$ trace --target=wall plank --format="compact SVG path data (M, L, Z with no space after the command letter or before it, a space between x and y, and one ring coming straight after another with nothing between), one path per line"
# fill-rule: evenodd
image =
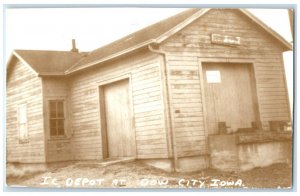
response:
M283 68L281 61L281 57L282 49L271 36L264 32L235 9L216 9L210 11L200 18L177 33L162 44L160 48L168 53L167 58L167 65L170 70L168 74L171 84L172 111L175 117L175 133L179 136L176 141L178 153L181 157L188 154L193 155L205 152L207 149L205 136L203 137L193 146L188 144L194 139L194 135L205 135L204 124L204 116L202 106L201 88L198 86L200 81L198 69L199 67L199 58L250 58L255 59L255 68L256 86L258 93L258 103L260 110L260 116L265 130L268 129L268 120L289 120L289 114L286 90L284 85ZM241 37L241 45L233 47L224 45L211 44L211 33ZM185 146L184 148L178 146Z
M45 150L44 135L43 112L42 82L40 78L35 75L28 67L19 61L17 61L11 66L11 70L8 70L9 75L6 88L7 92L6 97L6 120L7 124L6 131L6 150L7 162L35 163L40 163L45 162ZM19 104L24 104L25 102L27 106L27 111L28 143L19 143L17 112Z
M166 136L166 132L163 119L163 106L160 75L160 62L158 57L153 54L143 52L134 56L130 56L124 59L99 67L92 71L87 71L72 77L70 85L70 97L72 116L72 127L73 137L72 141L73 147L79 146L87 150L86 154L74 152L75 159L83 159L95 157L102 157L101 131L99 109L99 95L97 94L99 85L107 80L110 80L126 74L131 76L131 80L133 111L133 119L135 132L137 155L138 158L143 158L152 157L154 151L160 157L167 157L168 155ZM94 133L94 137L84 140L84 133ZM90 143L97 144L92 151L87 149ZM84 96L88 88L91 96ZM157 143L153 143L154 140L160 141ZM83 107L85 104L88 107ZM92 105L91 108L87 105Z

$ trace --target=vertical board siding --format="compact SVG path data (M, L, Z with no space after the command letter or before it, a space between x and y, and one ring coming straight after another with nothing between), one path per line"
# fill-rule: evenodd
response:
M98 88L103 82L114 79L127 74L131 75L131 86L129 87L133 107L133 129L135 129L135 136L137 153L137 158L145 158L168 157L166 137L166 131L164 125L164 118L160 74L160 63L159 59L156 55L140 54L128 57L119 61L107 64L89 71L83 72L78 75L73 76L70 85L70 97L72 121L71 126L73 136L72 140L74 156L75 160L86 159L102 159L101 125Z
M44 139L43 109L42 86L41 78L35 75L31 69L19 61L16 61L16 64L12 65L8 77L6 89L7 89L6 100L6 150L7 162L36 163L40 162L45 162ZM18 118L18 104L24 104L25 102L27 106L27 115L28 137L29 143L19 143Z
M66 78L54 78L44 77L43 80L44 107L45 113L45 120L44 122L45 126L46 142L47 162L64 161L73 160L72 152L72 148L70 139L69 126L68 122L69 116L68 105L70 104L68 98L68 84ZM49 116L49 100L64 100L65 106L65 112L64 110L65 116L65 137L63 138L55 139L50 137Z
M268 122L272 120L289 121L290 119L287 94L284 78L284 72L281 59L282 51L277 41L243 15L238 10L222 9L213 9L189 25L167 40L161 45L161 49L167 52L167 64L169 71L169 76L171 85L172 111L175 117L175 130L179 155L196 154L206 151L203 111L201 96L201 90L199 86L199 58L253 58L255 62L254 67L259 108L260 117L263 125L263 129L268 129ZM240 46L230 46L211 44L211 33L226 35L242 37Z

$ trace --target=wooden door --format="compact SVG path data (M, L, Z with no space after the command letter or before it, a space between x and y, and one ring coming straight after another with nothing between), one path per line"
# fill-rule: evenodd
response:
M251 123L257 121L257 103L255 85L250 64L226 63L203 63L202 72L203 70L204 87L206 110L207 115L206 120L209 135L218 133L218 122L226 122L226 125L230 127L234 132L239 128L251 128L252 124Z
M130 104L129 101L129 80L125 79L111 84L105 85L103 89L104 91L105 106L106 122L107 152L109 158L118 157L135 157L135 139L133 130L131 126Z

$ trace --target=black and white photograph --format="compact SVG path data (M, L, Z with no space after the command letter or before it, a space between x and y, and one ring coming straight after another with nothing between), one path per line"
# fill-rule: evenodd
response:
M9 4L5 9L5 103L5 185L9 189L27 188L100 190L105 189L129 189L216 190L257 190L262 189L293 190L294 148L293 118L294 104L294 22L295 8L291 5L272 7L200 6L110 6L96 5L90 6L71 5L65 6L18 5Z

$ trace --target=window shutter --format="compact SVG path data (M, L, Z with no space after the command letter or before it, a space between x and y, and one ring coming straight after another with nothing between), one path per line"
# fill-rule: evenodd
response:
M27 115L27 106L26 104L22 104L18 106L18 124L19 138L19 142L22 143L28 142L28 138Z

